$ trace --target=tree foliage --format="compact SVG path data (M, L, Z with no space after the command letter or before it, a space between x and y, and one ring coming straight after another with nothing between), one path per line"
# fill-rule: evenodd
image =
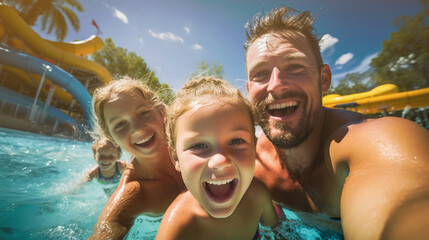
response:
M189 79L191 79L196 77L211 76L215 76L222 79L224 78L224 74L223 67L222 65L216 62L211 65L206 61L202 60L196 67L196 68L195 72L191 74L188 78Z
M114 79L117 79L125 76L142 81L149 87L158 94L165 103L170 103L174 97L174 95L168 84L163 83L161 84L153 72L147 65L143 58L142 58L135 53L127 50L121 47L116 46L111 38L107 38L102 49L92 55L93 60L106 68L112 75Z
M365 72L366 73L351 73L346 75L345 78L341 79L338 84L335 88L331 88L328 92L328 94L334 94L347 95L356 93L365 92L370 90L374 87L373 86L369 80L369 73Z
M429 18L429 0L419 0L425 8L413 17L407 16L403 16L396 18L393 24L399 30L390 34L390 38L383 42L383 47L377 57L373 58L371 63L372 71L369 73L355 73L347 74L339 83L335 88L331 88L328 92L330 94L334 93L344 95L368 91L375 87L383 84L390 83L397 85L401 91L407 91L422 88L429 87L429 28L428 24Z
M0 2L3 2L17 10L22 18L31 26L34 26L39 19L41 20L41 29L49 34L53 31L58 41L63 41L68 32L68 21L76 32L80 30L80 22L75 11L81 12L84 10L80 0L0 0Z
M371 66L374 70L372 77L372 81L377 85L388 83L392 83L397 85L401 91L405 91L429 87L429 27L428 23L429 19L429 15L428 0L423 0L419 1L426 7L416 15L412 17L408 16L399 17L395 19L394 24L399 30L390 34L390 39L383 41L383 47L378 56L372 59Z

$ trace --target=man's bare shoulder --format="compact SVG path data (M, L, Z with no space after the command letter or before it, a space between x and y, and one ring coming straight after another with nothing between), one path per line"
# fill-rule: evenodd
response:
M369 119L351 124L347 124L335 130L328 141L329 147L330 160L335 164L336 161L347 161L350 165L354 160L367 162L376 161L381 161L392 158L393 154L397 156L396 159L405 159L410 155L414 155L421 152L429 145L429 131L414 122L398 117L385 117L376 119Z

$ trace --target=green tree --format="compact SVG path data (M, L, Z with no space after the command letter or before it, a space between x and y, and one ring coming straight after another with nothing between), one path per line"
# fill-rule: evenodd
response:
M372 59L371 66L374 70L373 74L371 77L373 82L377 85L388 83L392 83L397 85L401 91L405 91L429 87L429 25L428 27L429 15L429 0L419 0L426 8L413 17L405 16L399 17L395 19L394 24L399 30L390 34L390 39L383 41L383 47L378 56Z
M365 92L371 90L373 87L370 82L369 79L369 73L365 72L363 73L354 73L346 74L346 76L342 79L341 79L336 87L329 89L328 94L334 94L347 95L357 93Z
M163 83L161 84L153 72L147 65L143 58L142 58L133 52L129 52L124 48L116 46L111 38L107 38L102 49L92 55L93 60L106 68L112 75L116 79L126 76L143 81L148 86L159 95L164 102L168 104L174 99L174 95L168 84Z
M217 62L211 65L207 62L203 60L197 65L195 72L191 74L188 78L189 79L196 78L194 77L210 76L214 76L218 77L222 79L224 78L224 75L223 66Z
M76 32L80 30L80 22L75 11L81 12L84 10L80 0L0 0L10 6L14 7L19 12L21 16L30 26L34 26L39 19L41 19L41 29L49 34L53 31L58 41L63 41L68 32L68 27L67 20Z

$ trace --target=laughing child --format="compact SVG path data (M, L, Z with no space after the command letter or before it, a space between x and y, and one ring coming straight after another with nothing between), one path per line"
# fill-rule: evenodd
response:
M160 225L156 238L158 240L169 239L259 239L259 223L266 226L273 226L279 221L268 191L264 184L253 177L255 166L255 131L251 108L246 99L241 95L239 91L223 81L215 78L206 77L187 82L179 91L169 110L167 125L167 134L173 163L177 171L181 172L185 184L188 190L178 196L168 208Z
M121 178L122 174L127 166L127 162L119 160L121 156L121 148L113 143L109 139L105 137L101 137L95 141L95 142L92 146L93 156L97 163L85 176L83 182L88 182L95 178L103 185L103 189L107 195L111 195L115 190L118 185Z

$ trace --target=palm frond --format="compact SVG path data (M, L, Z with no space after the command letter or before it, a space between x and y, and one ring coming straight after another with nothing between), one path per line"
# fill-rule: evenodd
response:
M52 12L51 17L52 15L51 21L51 25L52 27L54 23L55 25L55 34L56 38L60 41L63 41L65 37L67 34L68 29L66 20L62 12L57 9L53 9Z
M78 32L80 28L80 22L75 12L71 9L64 6L63 7L62 5L61 10L65 15L76 32Z
M85 11L84 10L83 6L80 0L62 0L62 5L66 5L67 4L71 7L76 9L77 11L81 12Z

